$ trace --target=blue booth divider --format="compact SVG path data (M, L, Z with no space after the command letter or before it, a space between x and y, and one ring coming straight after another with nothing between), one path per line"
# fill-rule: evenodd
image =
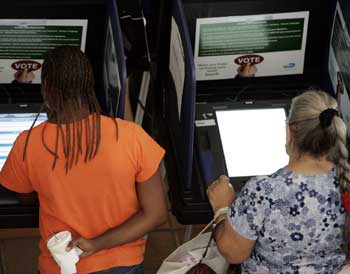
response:
M119 18L117 4L117 0L109 0L107 6L107 12L108 20L110 17L113 35L113 42L116 49L117 58L118 66L117 68L119 76L120 82L120 87L119 93L120 91L119 99L117 103L116 109L111 109L112 114L117 117L124 117L125 107L126 80L127 75L124 50L123 39Z
M193 144L194 138L194 129L195 109L194 109L196 97L196 88L195 69L193 53L189 32L188 30L184 13L180 0L173 0L173 17L178 27L183 44L183 49L185 64L185 73L180 120L180 125L182 133L177 141L181 159L180 163L183 176L183 182L186 190L191 190L192 172Z
M200 173L194 169L196 159L194 156L194 139L195 117L196 89L195 68L192 44L188 27L181 0L173 0L171 7L171 15L177 26L182 44L184 63L184 77L183 90L181 102L177 102L176 89L174 80L169 73L165 103L165 108L167 123L168 137L170 140L170 147L167 147L169 156L166 159L166 164L170 188L169 194L173 212L181 223L196 223L211 216L211 213L205 198L205 190L201 188L200 181ZM181 103L180 116L179 118L177 104ZM195 213L196 219L190 219Z

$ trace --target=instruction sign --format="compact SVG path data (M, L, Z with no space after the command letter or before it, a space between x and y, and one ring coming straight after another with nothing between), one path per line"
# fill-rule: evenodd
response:
M23 83L40 83L42 62L48 50L61 46L73 46L80 47L84 52L85 48L87 27L87 20L43 20L39 19L27 20L0 19L0 83L11 83L15 81Z
M269 76L299 74L303 73L309 11L300 12L257 15L208 18L203 18L197 19L196 28L195 51L196 74L197 80L206 80L229 79L237 77Z

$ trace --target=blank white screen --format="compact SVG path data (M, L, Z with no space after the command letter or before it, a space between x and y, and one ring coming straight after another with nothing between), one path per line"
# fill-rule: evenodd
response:
M285 150L286 133L285 124L286 116L284 108L273 108L269 109L230 110L216 111L216 115L225 158L228 173L230 177L238 177L262 175L267 175L274 172L288 163L288 156Z

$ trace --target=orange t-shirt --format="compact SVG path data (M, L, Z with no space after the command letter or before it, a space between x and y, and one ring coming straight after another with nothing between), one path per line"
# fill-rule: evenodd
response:
M46 246L47 239L55 233L65 230L71 231L74 236L81 236L85 238L94 238L123 223L139 211L140 207L136 191L136 182L144 182L155 173L165 152L140 126L117 118L118 130L118 141L116 137L116 129L112 119L101 115L101 141L98 153L94 159L85 163L84 154L80 156L79 162L66 174L65 169L65 160L61 140L58 145L59 157L55 169L52 170L53 157L44 146L42 140L42 133L45 123L44 141L48 148L55 152L56 124L45 122L33 128L29 140L25 160L23 161L23 150L28 131L22 132L17 139L0 174L0 183L7 188L20 193L37 192L40 203L39 225L41 237L40 247L42 252L39 258L39 269L42 274L59 274L59 268L51 256ZM96 253L80 260L77 265L78 274L83 274L103 270L119 266L131 266L142 262L145 248L145 239L139 240Z

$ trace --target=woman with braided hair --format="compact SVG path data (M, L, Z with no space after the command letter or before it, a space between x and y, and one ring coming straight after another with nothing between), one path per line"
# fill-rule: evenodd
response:
M61 47L50 51L44 61L42 69L42 93L48 121L20 134L17 139L0 174L0 183L11 190L20 193L37 192L40 203L40 214L41 254L39 258L39 267L41 274L57 274L61 272L46 246L46 240L56 233L62 231L70 231L73 237L70 247L78 246L83 252L77 266L77 273L142 274L143 270L142 262L145 249L145 234L167 219L167 210L161 178L157 170L164 153L162 148L136 124L103 115L95 95L93 71L88 59L77 47Z
M289 156L289 164L269 176L259 176L251 179L236 198L234 190L230 185L227 177L222 176L209 187L208 194L211 205L222 225L218 228L215 237L219 250L232 263L242 263L242 274L285 274L289 273L328 274L338 273L350 257L349 247L350 171L346 146L346 126L339 116L337 103L335 99L322 91L307 91L293 99L287 123L286 149ZM267 155L267 160L274 155ZM220 212L228 212L221 216Z

